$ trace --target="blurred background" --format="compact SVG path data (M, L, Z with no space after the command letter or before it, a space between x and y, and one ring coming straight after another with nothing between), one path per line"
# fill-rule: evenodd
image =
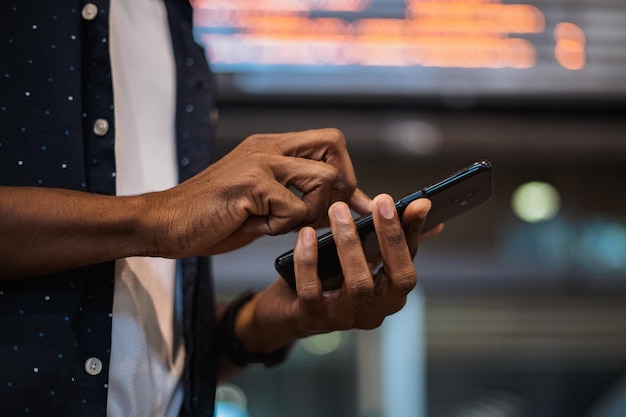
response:
M344 132L362 190L372 195L386 191L397 199L483 157L493 162L494 195L488 203L448 223L442 234L422 244L415 261L420 282L404 309L373 332L355 331L313 337L298 344L287 362L276 369L252 368L220 388L218 417L621 417L626 416L626 15L626 4L620 0L540 0L536 1L462 0L194 0L196 33L218 77L219 105L218 153L222 156L250 134L336 127ZM261 239L241 251L214 258L218 294L224 301L249 288L262 289L275 279L274 258L292 247L295 235Z

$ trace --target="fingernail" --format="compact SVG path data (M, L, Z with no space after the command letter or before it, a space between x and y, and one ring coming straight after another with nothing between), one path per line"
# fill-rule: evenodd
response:
M419 218L422 220L426 218L431 208L432 207L428 207L428 208L423 209L419 215Z
M351 218L350 213L348 207L344 204L336 204L333 208L333 213L336 219L337 220L343 223L347 223L349 222Z
M303 230L302 228L302 240L305 245L310 246L312 245L316 237L314 232L312 229L308 228L304 228Z
M387 198L382 198L378 200L377 201L377 206L380 213L385 219L392 219L394 215L394 206L391 201Z

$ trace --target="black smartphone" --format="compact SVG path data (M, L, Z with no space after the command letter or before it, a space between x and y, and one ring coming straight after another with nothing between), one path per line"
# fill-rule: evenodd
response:
M489 199L492 193L492 184L491 163L485 159L474 163L460 170L437 182L396 201L395 205L400 217L410 202L420 198L427 198L431 200L432 204L424 226L423 231L430 229L483 203ZM324 290L340 288L343 282L341 267L332 233L328 232L318 237L318 274ZM355 222L367 259L373 259L379 256L380 252L371 213L357 218ZM295 276L293 258L293 249L275 259L275 269L295 291Z

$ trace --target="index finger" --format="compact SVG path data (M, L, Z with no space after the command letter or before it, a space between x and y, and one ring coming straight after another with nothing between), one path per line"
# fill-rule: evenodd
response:
M282 139L278 141L277 145L280 151L285 155L311 159L328 163L337 169L338 173L337 179L333 185L332 201L350 201L356 187L356 177L351 160L349 156L346 143L345 138L340 130L332 128L309 130L298 132L287 133L282 135Z

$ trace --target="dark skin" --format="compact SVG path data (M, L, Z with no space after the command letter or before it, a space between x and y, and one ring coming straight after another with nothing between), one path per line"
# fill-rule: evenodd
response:
M370 329L379 326L387 316L399 310L418 280L412 263L420 240L440 232L441 226L423 235L419 234L431 202L423 199L411 203L400 220L389 195L380 195L371 200L356 188L356 179L342 133L334 128L281 134L252 135L223 158L194 177L169 190L126 197L105 196L67 190L26 187L0 187L0 280L21 279L132 256L154 256L172 258L213 255L240 248L262 235L276 235L300 229L294 251L297 294L280 278L246 304L236 320L236 334L250 352L267 353L308 335L353 328ZM314 227L329 224L337 240L345 281L340 290L323 292L317 275L317 254ZM348 208L362 214L372 211L382 255L380 260L367 260L363 252ZM296 187L303 195L297 197L288 187Z
M46 274L131 256L156 256L169 258L214 255L244 246L259 236L285 233L303 225L325 224L327 207L334 201L348 201L357 212L368 211L369 198L356 190L356 179L342 133L334 129L323 129L292 133L250 136L227 155L194 177L169 190L126 197L113 197L66 190L29 187L0 187L0 279L14 279ZM304 194L300 199L289 190L289 185L297 188Z
M345 280L342 288L331 291L323 291L317 275L317 247L314 229L307 227L300 230L294 250L297 294L280 278L258 295L242 309L236 328L239 338L248 349L255 352L270 352L303 337L337 330L358 329L372 329L380 326L386 317L400 310L406 302L406 298L417 282L417 275L412 262L418 248L418 241L428 238L440 232L442 225L420 235L424 219L430 207L429 200L421 199L409 204L401 221L398 217L391 197L383 194L375 197L372 204L374 221L382 253L380 260L369 260L365 258L354 222L349 216L348 206L342 202L334 203L329 210L331 229L335 236L341 236L337 245ZM254 335L250 328L263 329Z

